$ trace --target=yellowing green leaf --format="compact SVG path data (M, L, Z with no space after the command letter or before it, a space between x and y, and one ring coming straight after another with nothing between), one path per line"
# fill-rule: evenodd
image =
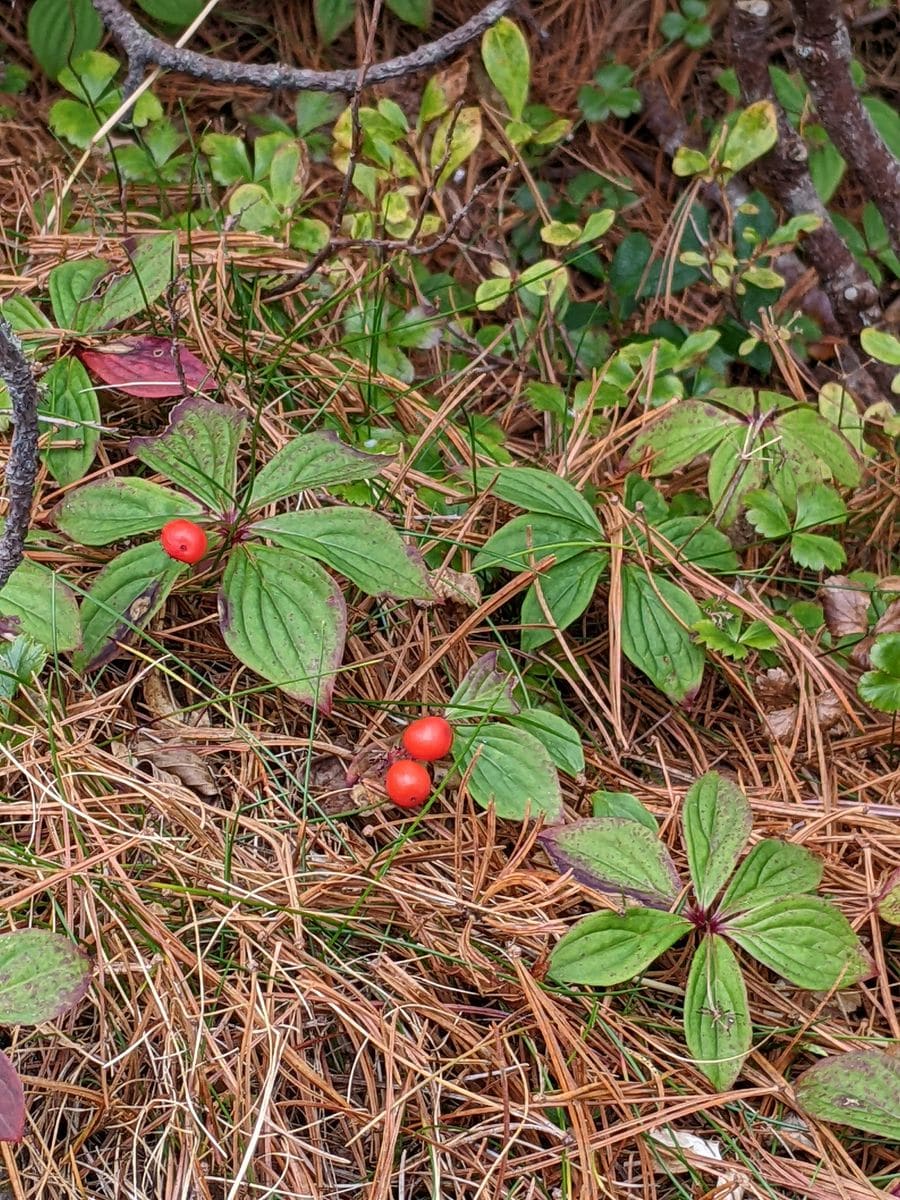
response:
M513 118L521 119L528 94L530 83L530 55L527 43L518 25L506 17L502 17L483 35L481 48L482 58L488 75L507 105L510 114Z

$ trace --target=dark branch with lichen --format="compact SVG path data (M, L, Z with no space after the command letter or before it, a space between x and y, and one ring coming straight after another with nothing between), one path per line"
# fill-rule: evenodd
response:
M0 318L0 377L6 385L11 401L14 426L5 473L7 507L3 532L0 538L0 587L4 586L17 566L21 563L30 520L38 457L38 393L33 374L18 340L9 325Z

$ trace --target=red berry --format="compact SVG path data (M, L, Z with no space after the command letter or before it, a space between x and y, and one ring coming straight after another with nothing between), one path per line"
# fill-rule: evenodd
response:
M386 772L385 782L387 794L392 801L401 807L408 808L416 807L424 802L431 793L432 781L427 768L420 763L404 759L393 763Z
M168 556L178 561L193 564L201 560L207 551L207 537L205 531L196 523L186 519L177 519L166 523L161 532L161 543Z
M450 750L453 740L453 730L448 721L441 716L430 716L414 720L405 730L402 737L403 746L412 757L424 761L431 762L446 757Z

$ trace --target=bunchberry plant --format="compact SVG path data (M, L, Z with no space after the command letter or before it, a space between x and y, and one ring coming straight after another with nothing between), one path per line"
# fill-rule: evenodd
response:
M611 116L623 119L640 111L642 106L640 93L633 85L634 71L626 65L611 62L600 67L595 74L593 82L583 85L578 94L578 104L585 119L591 122L605 121Z
M261 468L246 487L238 488L238 453L248 425L245 415L236 409L197 398L184 401L172 411L167 431L158 436L132 440L130 451L153 471L169 479L179 491L144 478L113 478L88 484L68 495L55 512L57 527L81 545L100 546L159 532L172 522L184 520L199 526L208 536L209 554L200 567L203 578L222 569L219 597L219 619L224 641L241 662L290 694L327 712L346 636L346 605L339 585L319 564L323 561L366 593L405 599L433 596L424 564L384 517L357 507L296 508L299 494L376 477L391 459L358 452L327 432L298 435ZM73 660L77 670L95 668L106 662L159 612L175 585L193 574L193 563L172 558L158 539L133 545L102 568L81 605L83 644ZM293 510L264 514L290 498Z
M560 983L612 987L640 976L659 955L690 933L697 939L685 989L684 1028L688 1048L698 1067L719 1091L732 1086L752 1045L752 1026L745 985L735 947L799 988L822 991L849 986L872 973L872 962L846 918L831 902L814 894L822 877L822 863L801 846L775 839L761 840L737 865L752 830L751 804L737 786L713 771L695 782L686 795L681 819L691 887L689 894L664 843L645 821L634 820L634 811L582 820L547 831L540 836L551 858L561 871L571 870L590 887L621 899L623 911L600 911L581 920L555 947L549 964L549 977ZM610 804L604 792L600 804Z
M65 937L46 930L27 929L0 935L0 1025L39 1025L54 1019L76 1004L86 994L90 977L90 963L84 954ZM26 1110L23 1084L6 1054L0 1051L0 1142L19 1142L23 1136Z

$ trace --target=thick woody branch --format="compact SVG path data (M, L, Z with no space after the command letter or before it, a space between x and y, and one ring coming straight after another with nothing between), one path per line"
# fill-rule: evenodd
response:
M842 15L839 0L792 0L795 25L794 47L799 67L811 93L818 115L834 144L883 215L895 251L900 252L900 164L878 134L854 84L851 74L852 49L848 30Z
M125 52L128 62L126 93L134 89L148 64L201 80L235 86L247 85L269 91L300 91L315 90L351 94L358 85L359 69L320 71L294 67L284 63L254 64L224 60L173 46L149 33L122 6L119 0L91 0L109 31ZM370 86L432 68L452 57L479 36L515 5L518 0L493 0L462 26L408 54L372 65L366 70L365 83Z
M29 525L38 458L37 389L33 375L20 344L7 323L0 318L0 375L10 394L14 426L5 474L7 505L4 528L0 541L0 587L4 586L23 558L24 544Z

